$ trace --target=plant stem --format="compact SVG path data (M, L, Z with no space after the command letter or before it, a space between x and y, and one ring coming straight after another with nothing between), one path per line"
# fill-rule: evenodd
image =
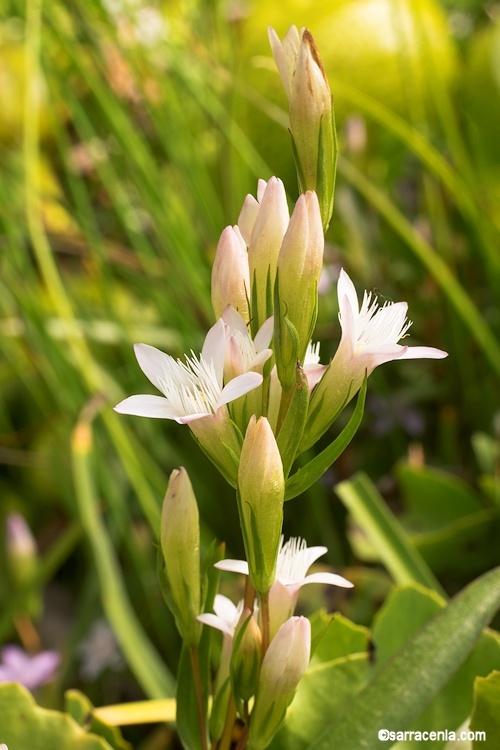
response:
M269 600L269 593L264 594L260 594L260 615L262 630L262 658L263 658L269 646L270 638L270 623Z
M194 646L189 649L190 658L192 667L195 687L196 698L198 718L200 729L202 750L208 750L206 718L204 706L199 659L199 654L197 646Z
M230 695L223 732L219 743L218 750L229 750L232 741L234 724L236 719L236 708L234 698L231 692Z
M249 576L246 577L244 600L244 607L248 608L252 613L254 609L255 595L255 590L250 580Z

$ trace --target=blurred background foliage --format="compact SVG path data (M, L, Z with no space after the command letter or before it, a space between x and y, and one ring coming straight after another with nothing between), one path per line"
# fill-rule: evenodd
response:
M320 485L286 507L285 531L329 547L328 565L347 567L357 585L353 596L307 591L303 608L325 605L369 625L392 580L379 563L384 556L333 493L333 486L361 468L371 477L449 594L498 561L500 439L500 305L500 3L489 0L333 0L329 2L242 0L54 0L0 1L0 331L1 345L0 458L1 520L14 511L24 514L36 537L40 557L30 585L16 586L3 545L0 584L0 641L27 640L26 619L30 598L44 592L43 616L34 618L44 646L56 646L65 656L57 683L46 690L45 703L57 703L61 687L81 686L96 704L170 692L179 644L155 580L155 541L162 498L171 469L185 464L199 498L205 545L216 535L236 557L242 549L232 491L195 447L187 429L173 423L119 417L111 409L121 398L149 387L134 358L132 344L141 340L176 355L199 347L213 319L209 288L211 265L220 231L235 222L246 192L255 192L257 178L282 177L292 205L298 195L287 128L286 103L266 40L268 23L283 35L291 23L310 27L321 53L334 97L341 154L334 216L328 234L317 331L324 362L334 352L339 336L335 280L343 265L358 286L409 303L412 341L447 349L449 360L391 364L373 373L363 424L355 440ZM162 662L153 677L147 665Z

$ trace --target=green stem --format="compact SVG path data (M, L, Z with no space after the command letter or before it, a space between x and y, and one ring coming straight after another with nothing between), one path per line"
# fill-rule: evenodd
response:
M236 708L234 698L231 692L229 700L223 732L219 743L218 750L229 750L230 748L233 735L233 730L236 719Z
M200 726L201 744L202 750L208 750L206 718L204 707L203 693L200 668L198 647L194 646L189 649L189 653L190 657L194 680L199 726Z
M269 591L265 594L260 594L260 614L262 633L262 658L264 657L270 642L270 623L269 600Z

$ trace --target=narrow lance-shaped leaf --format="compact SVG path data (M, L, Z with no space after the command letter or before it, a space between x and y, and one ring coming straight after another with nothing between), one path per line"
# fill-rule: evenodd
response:
M285 490L285 500L290 500L304 492L318 480L337 459L346 448L356 433L363 416L367 385L366 378L360 391L355 409L347 425L335 440L317 456L305 466L301 468L287 480Z
M376 547L384 564L397 583L417 582L446 596L432 572L418 552L411 544L397 520L387 507L377 490L367 475L361 472L352 479L338 484L334 489L353 517Z

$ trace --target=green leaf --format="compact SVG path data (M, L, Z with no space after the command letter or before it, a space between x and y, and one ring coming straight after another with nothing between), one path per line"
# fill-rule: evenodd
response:
M131 750L132 746L128 742L124 740L118 727L111 726L100 718L94 715L94 707L88 698L83 694L77 690L70 690L65 693L64 700L64 705L66 713L72 717L82 728L104 739L115 750Z
M442 588L422 558L411 544L400 524L387 507L374 485L366 474L360 472L350 480L338 484L335 490L357 524L358 524L380 554L380 558L397 583L416 582L442 593Z
M131 605L118 561L106 528L100 515L99 502L94 486L91 461L92 457L92 431L89 423L81 421L74 430L72 440L73 475L77 505L82 525L88 537L96 567L100 584L103 608L131 668L148 697L155 698L170 697L173 693L173 678L163 663L157 651L144 631Z
M336 718L344 715L353 698L365 684L369 666L367 653L355 654L331 661L310 666L299 684L296 695L287 713L285 725L278 733L270 746L271 750L303 750L309 746L311 738L322 734ZM328 744L328 750L337 747L345 750L343 745Z
M474 705L470 722L470 731L485 732L485 740L479 739L472 742L472 750L498 750L500 744L500 671L494 671L486 677L477 677L475 683L475 690Z
M468 718L472 707L474 678L478 675L487 675L493 668L500 668L500 636L492 631L484 631L470 654L447 684L418 718L410 728L417 731L455 730ZM408 638L445 606L445 602L439 595L420 586L413 584L395 588L376 617L373 630L373 639L376 645L377 667L389 660ZM420 743L409 741L401 743L401 749L418 747ZM432 745L437 750L445 746L445 741L436 740Z
M356 433L363 416L367 385L366 377L359 393L355 409L346 426L335 440L317 456L305 466L299 469L287 480L285 490L285 500L293 499L304 492L318 480L337 459L349 444Z
M493 566L498 562L498 539L500 531L500 520L495 510L484 510L463 517L438 530L411 535L411 540L415 547L429 566L437 573L450 576L465 575L469 577Z
M406 463L400 463L395 471L402 489L406 509L405 520L415 531L425 531L438 529L464 516L484 510L484 504L481 500L465 481L447 472L427 466L419 467L413 467Z
M378 740L378 729L386 728L397 732L408 728L464 661L478 639L483 629L500 606L500 567L477 579L406 641L399 651L381 668L363 691L354 699L350 701L350 711L339 721L330 722L323 733L311 741L306 747L318 750L330 750L335 747L344 750L374 750L387 747L387 743Z
M312 652L311 663L326 662L356 653L367 653L371 634L368 629L354 623L339 613L334 615L328 614L323 608L310 617L312 633Z
M283 471L285 478L287 477L297 454L297 450L301 440L307 416L309 397L309 390L307 378L301 365L297 363L296 370L296 381L292 388L293 391L287 413L279 431L277 438L277 443L283 463Z
M34 699L28 691L18 683L0 684L0 743L4 743L12 750L21 750L25 748L32 750L87 750L112 750L112 746L102 738L87 733L69 716L57 711L43 709L37 706Z

